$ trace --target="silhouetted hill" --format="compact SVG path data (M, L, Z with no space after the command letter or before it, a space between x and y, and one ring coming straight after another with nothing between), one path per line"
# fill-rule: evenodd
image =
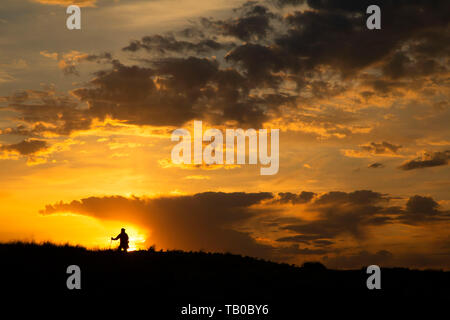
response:
M366 284L368 276L365 269L347 271L329 270L319 263L307 263L302 267L298 267L229 254L171 251L166 252L138 251L125 254L107 250L94 251L79 247L42 244L11 243L0 245L2 288L13 300L20 301L41 300L76 305L91 304L101 309L105 306L115 306L120 310L122 305L133 305L133 312L143 307L148 314L165 313L157 319L205 319L209 317L187 317L180 314L181 308L189 304L199 306L214 306L224 309L226 304L245 304L268 305L270 315L263 317L233 317L215 313L213 319L284 319L282 314L299 315L308 307L324 313L334 306L345 306L351 309L353 305L368 306L402 307L416 303L442 305L450 300L450 272L412 270L401 268L383 268L381 274L381 290L368 290ZM69 265L78 265L81 269L81 290L67 290L66 283L68 276L66 270ZM110 312L115 309L105 308Z

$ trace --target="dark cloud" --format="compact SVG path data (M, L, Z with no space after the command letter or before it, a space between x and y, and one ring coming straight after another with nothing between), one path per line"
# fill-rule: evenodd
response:
M205 38L205 35L203 31L198 28L197 28L194 26L190 27L188 27L176 32L176 34L182 37L190 39L201 39Z
M314 239L315 240L332 239L344 234L347 234L359 239L366 237L366 227L371 226L382 225L394 222L392 218L387 216L390 212L390 208L384 205L388 203L389 199L386 195L368 190L361 190L349 193L336 191L323 194L316 198L307 208L308 211L318 212L319 216L316 220L310 221L302 221L300 218L297 223L284 226L282 228L298 234L290 239L297 241ZM281 241L288 241L289 238L282 238Z
M289 64L289 57L284 54L282 50L278 50L264 45L247 43L236 48L230 52L225 57L227 61L235 63L239 67L244 69L245 75L254 86L268 86L276 88L282 83L282 77L274 73L283 71L289 67L292 67L296 62L292 60L292 64Z
M303 234L299 235L284 237L277 239L278 242L293 242L306 243L310 243L310 240L316 240L321 239L321 236L319 235L306 235Z
M207 119L214 123L222 123L232 120L237 122L244 126L250 126L257 127L268 118L267 112L271 110L276 111L281 105L292 103L294 99L286 94L270 93L259 96L254 96L249 94L251 88L247 80L237 71L219 69L219 63L215 60L203 58L191 57L187 58L170 58L151 61L151 68L147 68L135 66L129 67L115 62L113 70L109 71L98 72L96 78L90 82L90 86L74 90L73 93L83 101L89 104L89 109L85 111L86 117L90 118L95 117L102 119L108 116L135 124L142 125L146 124L155 125L181 125L186 122L195 119Z
M282 71L307 77L307 72L321 65L330 66L346 75L354 73L376 62L380 62L398 50L405 41L435 42L435 39L431 39L428 30L435 28L439 29L448 34L446 16L443 12L449 12L449 4L442 0L432 4L426 1L407 2L397 2L387 1L380 4L383 8L383 28L375 33L368 31L365 24L367 6L374 3L363 1L361 3L332 1L308 1L308 5L315 10L297 11L287 15L283 20L287 27L287 32L276 33L273 44L264 48L260 48L261 51L269 49L274 56L276 52L282 52L284 58L287 62ZM269 67L271 71L276 72L275 68Z
M276 13L271 12L268 8L254 1L250 1L245 3L240 7L233 10L238 17L231 18L226 20L218 20L207 18L201 19L202 27L213 30L214 32L223 36L231 36L243 41L256 41L265 39L270 31L272 30L271 24L271 20L277 17Z
M177 40L174 35L154 35L152 36L146 36L139 40L132 41L128 46L123 48L124 51L128 51L135 52L141 49L162 55L169 53L184 53L189 52L201 55L220 50L227 50L233 47L233 44L220 43L212 39L207 39L196 42Z
M282 49L281 51L290 56L297 59L302 58L301 64L290 66L294 72L311 70L320 65L328 65L336 67L344 72L346 69L355 70L367 65L375 60L374 53L357 55L353 49L348 47L352 43L359 40L369 42L363 38L361 19L348 17L337 13L314 11L305 11L303 12L294 12L286 17L286 21L289 27L288 32L277 37L276 44Z
M385 166L381 163L376 162L374 163L373 163L369 165L368 164L368 168L375 168L373 169L380 168L384 168Z
M406 70L407 66L405 66L411 62L411 60L405 54L401 52L397 52L389 62L383 67L384 74L388 75L390 78L395 79L400 77L406 74Z
M307 205L306 210L319 213L319 217L311 222L299 218L297 222L285 224L282 229L290 231L295 235L280 238L276 241L283 242L297 242L308 243L312 240L330 240L344 234L350 235L357 239L366 238L367 226L380 226L395 223L402 223L414 225L438 221L449 221L449 212L438 210L439 206L432 198L419 196L411 197L404 208L389 205L390 198L386 195L368 190L361 190L348 193L335 191L326 193L316 197L314 201Z
M39 151L44 150L48 148L48 145L46 141L31 139L29 140L25 140L21 142L15 144L3 145L0 146L0 150L13 151L17 152L22 155L26 155L25 156L33 154Z
M303 64L308 68L312 68L318 65L329 65L338 68L345 74L353 73L369 65L381 60L397 51L402 43L409 40L426 37L425 30L436 28L446 30L447 24L444 12L449 12L449 5L444 0L433 3L426 1L403 2L383 1L376 2L382 7L383 14L382 21L382 29L373 34L367 30L365 23L367 6L375 3L368 1L308 1L308 6L316 10L291 13L286 19L291 27L287 34L279 36L276 40L277 44L285 49L286 53L303 57Z
M350 87L345 81L351 73L371 85L377 93L388 93L395 87L405 85L399 79L414 79L445 70L445 59L447 52L449 1L385 1L377 2L383 8L382 29L375 32L366 29L365 10L371 1L306 1L311 10L296 11L295 6L304 2L295 0L278 0L266 2L251 1L234 10L234 17L227 19L202 18L190 27L164 35L147 35L123 48L127 52L142 51L138 59L139 65L127 66L109 53L69 56L64 72L75 73L75 64L87 61L111 65L111 69L99 70L88 84L73 91L87 109L72 104L74 99L53 96L45 97L39 112L26 99L10 101L10 106L23 114L25 121L47 121L59 128L53 133L68 134L75 130L86 130L95 118L103 119L107 116L138 125L179 126L193 119L205 119L217 125L232 121L243 127L259 127L265 122L274 118L283 119L285 110L299 110L298 103L314 103L315 99L325 99L343 93ZM346 118L334 117L332 107L317 115L288 113L286 121L298 121L310 125L324 127L329 135L349 136L353 132L345 126L338 126L336 122L348 124L356 119L354 113L347 112ZM376 153L383 149L395 153L399 146L384 143L367 146ZM370 76L361 74L368 65L382 69L381 73ZM235 45L229 42L230 37L235 38ZM365 97L369 91L364 87Z
M245 16L241 18L223 23L222 26L225 35L230 35L242 40L246 41L254 39L263 39L267 36L267 32L271 30L270 24L270 20L273 16L266 7L255 5L257 6L252 6L245 12Z
M14 128L10 128L0 129L0 135L17 135L22 136L35 137L35 133L34 130L30 130L30 129L23 125L18 125L18 126Z
M113 57L111 53L107 52L102 52L104 53L96 54L89 54L86 56L81 59L83 60L93 62L101 63L113 61Z
M38 134L47 131L62 135L67 135L74 131L89 129L94 118L102 120L109 117L138 125L179 126L192 119L207 119L214 124L235 121L243 127L258 127L269 118L269 112L276 112L281 106L292 104L296 98L285 93L266 93L259 95L249 94L254 86L239 72L233 69L220 69L217 61L213 59L190 57L188 58L168 58L151 61L151 67L125 66L116 60L112 61L112 69L97 72L95 77L87 86L73 90L73 95L88 106L82 106L72 97L58 94L52 89L40 91L27 91L19 92L8 98L9 107L19 112L18 120L25 122Z
M54 134L67 135L76 130L86 130L90 128L92 118L86 115L85 111L80 108L77 101L70 97L65 95L58 95L51 87L41 91L33 90L21 91L8 98L9 106L19 112L18 120L27 123L28 127L20 125L16 128L9 128L13 132L18 132L25 134L27 129L30 136L39 136L45 132L50 132Z
M409 198L406 204L406 208L403 215L400 216L399 219L403 223L415 225L424 223L429 222L441 221L446 220L450 220L450 212L446 211L441 211L439 204L435 200L430 197L416 195Z
M409 199L406 205L406 208L407 212L416 213L434 214L438 213L437 207L438 208L439 207L438 203L435 201L430 197L424 197L416 195Z
M280 106L293 104L300 95L278 92L288 77L296 83L299 89L308 88L316 98L324 98L345 91L345 87L336 88L324 80L313 79L318 72L317 66L327 65L344 73L354 72L385 57L389 52L394 52L399 44L414 36L414 31L422 28L420 23L394 25L392 30L368 34L363 17L352 14L361 9L361 5L343 5L333 2L307 2L316 11L293 12L284 17L257 2L249 2L235 10L237 17L227 20L201 19L201 32L196 32L195 25L178 34L190 36L191 40L181 40L172 35L151 35L130 43L124 50L135 51L142 49L151 53L155 52L164 55L165 59L143 58L151 67L127 66L113 60L113 70L101 71L88 87L76 89L74 94L91 107L85 116L102 118L109 116L136 124L167 125L179 125L195 118L205 118L219 124L231 120L246 126L256 126L278 114ZM389 4L401 17L410 15L413 20L430 22L429 27L443 27L442 13L424 2L420 9L428 14L415 14L413 10L418 4ZM230 49L231 45L217 39L224 34L246 42L236 46L224 56L226 64L220 59L214 60L203 58L205 54L218 54L225 49ZM393 75L402 72L396 57L390 68L388 63L385 71ZM167 54L188 52L198 56L176 58L167 58ZM258 96L251 94L252 90L271 88L275 92ZM381 148L395 152L394 145L372 146L376 153ZM383 21L387 25L398 20L387 14ZM298 4L302 1L277 1L278 5ZM432 42L425 34L421 34L422 43ZM364 48L364 53L353 48ZM270 22L277 20L276 27ZM197 41L191 39L200 37Z
M406 83L404 83L400 81L395 81L388 79L376 78L374 79L369 79L364 82L366 85L372 87L372 88L377 94L381 96L386 97L397 89L399 88L406 87Z
M111 63L113 60L112 54L107 52L102 53L98 54L86 54L80 53L75 51L75 52L66 53L66 54L61 53L57 53L57 57L56 58L59 62L59 66L65 75L74 75L79 76L79 73L77 69L77 65L82 62L86 62L107 63Z
M302 191L301 193L297 194L289 192L279 193L278 194L278 198L273 201L280 203L285 203L300 204L309 202L315 195L316 194L312 192Z
M136 124L173 125L178 125L199 115L194 109L194 104L199 95L198 86L206 81L205 77L210 77L216 68L214 64L204 59L190 58L183 66L183 68L177 69L180 60L161 63L161 68L165 69L169 78L170 73L176 73L179 78L160 79L160 86L169 86L168 90L157 90L158 82L151 78L156 74L154 69L135 66L128 67L116 62L114 65L113 70L98 72L96 78L91 81L90 87L74 90L74 94L83 101L89 103L90 107L86 112L89 116L103 119L109 116ZM185 81L191 71L194 75L191 82ZM186 89L184 94L178 94L178 90Z
M269 0L269 2L273 3L278 6L282 7L287 6L295 6L300 5L305 3L305 0Z
M392 144L384 141L380 143L372 142L370 144L361 146L361 149L374 154L397 153L397 151L403 146Z
M323 247L327 247L333 245L334 243L333 241L325 240L316 240L314 241L313 241L316 246Z
M409 170L425 168L430 167L442 166L447 165L450 159L450 150L446 150L441 152L424 152L421 157L411 160L404 162L399 168L403 170Z
M442 63L435 59L430 58L425 56L423 57L409 57L406 53L402 52L396 52L391 59L387 61L383 68L384 74L390 78L395 80L401 78L410 77L414 77L427 76L433 74L440 73L444 73L447 69Z
M188 196L164 197L151 199L132 197L134 198L125 198L120 196L110 197L92 197L69 203L58 203L54 205L48 205L41 213L46 215L61 212L71 212L95 217L100 219L117 220L135 223L151 232L150 241L155 241L159 247L189 250L225 251L262 257L270 257L272 253L272 247L257 243L247 232L238 231L236 227L246 222L259 213L251 207L273 197L271 193L223 193L207 192Z
M387 195L369 190L358 190L350 193L334 191L323 194L315 200L315 204L323 205L337 203L346 203L358 205L372 205L384 201L388 201Z

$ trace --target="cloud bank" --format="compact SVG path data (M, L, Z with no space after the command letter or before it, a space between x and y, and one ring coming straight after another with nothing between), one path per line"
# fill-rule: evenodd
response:
M237 192L233 193L209 192L183 196L165 196L154 198L136 197L126 198L121 196L99 197L91 197L66 203L62 202L47 206L40 213L46 215L68 212L90 216L103 220L116 220L136 224L148 231L151 239L160 247L188 250L203 250L235 253L282 261L298 260L313 255L321 259L335 259L340 254L349 254L348 250L362 241L371 241L370 229L393 225L408 225L418 227L432 228L435 222L446 223L450 222L450 213L444 210L431 198L417 195L409 198L404 206L390 206L391 199L388 195L368 190L361 190L349 193L335 191L322 194L316 194L309 192L272 194L267 192L251 193ZM354 240L346 246L339 245L339 241L349 237ZM315 219L306 218L306 213L314 213ZM368 259L361 259L361 264Z

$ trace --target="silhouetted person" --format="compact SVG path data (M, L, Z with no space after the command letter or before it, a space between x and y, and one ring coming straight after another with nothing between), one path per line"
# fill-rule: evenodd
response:
M111 240L116 240L120 239L120 244L118 248L118 251L122 251L122 249L126 252L129 247L128 242L129 244L129 238L127 234L126 233L124 227L123 229L122 227L121 232L116 238L111 238Z

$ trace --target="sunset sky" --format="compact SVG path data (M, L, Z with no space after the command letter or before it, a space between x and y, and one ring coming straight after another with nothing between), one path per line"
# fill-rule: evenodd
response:
M4 0L0 1L0 241L24 240L47 241L105 248L124 226L130 236L132 249L147 248L155 243L156 248L229 252L292 263L317 260L335 268L357 268L369 264L423 268L450 268L450 79L450 1L401 1L273 0L258 1L214 0ZM260 176L260 165L175 165L171 160L171 132L178 128L192 129L194 120L202 120L205 128L280 129L278 174ZM76 3L81 6L81 30L66 29L66 6ZM381 7L381 30L367 30L365 8L374 3Z

